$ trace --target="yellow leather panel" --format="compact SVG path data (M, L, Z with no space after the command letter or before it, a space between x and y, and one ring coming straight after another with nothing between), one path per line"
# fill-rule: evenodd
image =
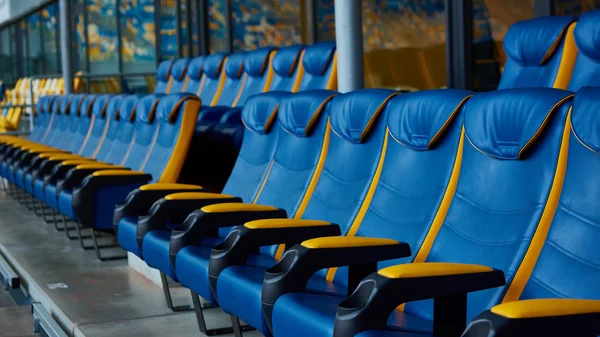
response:
M184 102L186 102L182 112L183 115L178 137L175 146L174 146L168 161L157 183L175 183L179 177L193 137L198 116L198 114L202 104L199 98L189 99L196 96L191 96L181 100L180 100L172 111L177 111ZM169 120L171 120L171 116L169 116Z
M76 169L103 169L105 168L118 170L122 169L126 169L125 168L121 166L111 165L113 164L104 163L90 162L92 163L87 163L81 164L76 166Z
M135 171L121 170L109 169L111 170L106 170L94 172L92 175L95 176L129 176L142 175L146 174L146 173L139 171Z
M304 68L302 62L305 51L303 49L297 61L297 71L295 80L291 90L291 92L295 93L299 90L304 74ZM290 70L290 76L291 74L296 64L294 64L294 65Z
M48 153L44 153L39 156L40 157L44 156L46 157L50 160L57 161L55 160L59 160L80 159L85 159L87 158L74 154L70 154L66 153L64 154Z
M200 209L205 213L215 213L238 212L250 212L271 211L275 211L279 209L273 206L253 204L235 203L225 203L223 204L218 204L206 206Z
M577 56L578 52L578 49L575 43L574 32L575 27L577 23L572 23L568 29L565 37L565 41L561 58L557 75L553 84L553 88L563 89L567 89L574 69Z
M358 237L353 237L338 236L334 237L328 237L318 238L307 240L301 243L304 248L317 249L334 248L355 247L381 246L398 244L398 241L390 239L380 238Z
M498 305L492 308L491 312L497 315L512 319L562 316L592 313L600 313L600 300L568 299L544 299L522 300Z
M565 125L555 174L546 205L541 216L538 226L526 253L508 288L502 303L512 302L518 300L523 290L531 275L547 236L554 215L557 208L564 181L567 163L571 123L570 125L571 112L570 108Z
M337 77L338 71L337 50L333 58L332 67L325 89L332 90L337 90L338 88Z
M71 159L63 161L62 162L61 164L64 165L78 165L90 163L99 163L91 159L84 158L80 158L78 159Z
M385 268L378 271L378 274L384 277L392 279L441 276L479 273L490 272L494 270L489 267L480 265L468 264L436 262L432 262L430 263L413 263L397 265Z
M258 220L247 222L244 226L250 229L259 229L282 228L308 227L326 226L331 225L329 222L317 220L286 219L265 219L263 220Z
M214 199L224 199L235 198L231 195L217 193L199 192L183 192L179 193L170 194L165 197L166 200L193 200Z
M265 176L264 177L260 187L254 198L252 202L255 203L256 203L260 196L262 192L270 174L274 162L275 161L271 160L269 167Z
M144 191L155 190L166 190L187 189L196 189L200 190L204 187L197 185L186 184L168 183L156 183L154 184L147 184L140 187L140 190Z

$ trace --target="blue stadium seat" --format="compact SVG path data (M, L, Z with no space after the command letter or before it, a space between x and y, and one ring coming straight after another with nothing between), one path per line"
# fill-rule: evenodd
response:
M584 13L579 17L573 33L575 42L578 52L568 89L574 92L585 86L596 86L600 85L600 45L598 42L598 34L596 33L600 27L600 10L597 10Z
M171 88L173 80L171 76L171 70L173 66L174 61L168 60L160 63L157 70L156 79L156 84L154 93L159 94L167 94L171 92Z

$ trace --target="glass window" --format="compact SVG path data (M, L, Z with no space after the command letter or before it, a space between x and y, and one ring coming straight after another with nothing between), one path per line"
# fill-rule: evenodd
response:
M2 78L1 79L5 84L10 85L14 84L17 80L15 67L11 65L13 65L15 53L15 44L11 34L12 26L10 26L5 28L0 32L0 36L2 44L1 49L0 66Z
M317 42L322 42L335 41L335 19L334 0L318 0L317 5L317 14L316 12L317 20L317 32L316 34Z
M88 30L88 43L90 58L90 73L113 73L118 72L117 41L116 16L116 0L88 0L87 6Z
M181 36L180 34L181 40L181 44L182 48L181 57L187 57L191 56L190 53L190 43L189 38L190 38L188 22L188 14L187 1L184 0L180 2L180 19L181 21L180 26Z
M227 25L227 14L225 11L227 7L226 0L208 0L209 16L208 14L209 22L209 53L223 52L228 50L227 41L228 28Z
M190 1L191 5L189 16L191 20L191 31L192 39L191 43L192 47L191 56L200 56L200 44L198 32L199 32L199 20L198 1Z
M44 74L57 74L62 71L62 67L60 57L60 42L58 34L59 28L58 19L58 4L55 3L41 10L42 22L42 33L44 37L43 43L44 57Z
M445 44L446 40L445 23L445 0L362 0L363 18L363 30L365 61L365 86L369 87L414 90L428 89L444 87L446 83L446 69Z
M85 32L84 12L85 10L84 0L74 0L72 8L74 17L74 22L75 28L73 33L74 35L74 39L75 47L73 51L73 55L74 69L75 73L82 72L86 72L86 52L87 46Z
M40 13L34 13L26 18L27 25L28 39L28 53L29 57L28 63L30 63L29 70L31 75L38 75L43 73L41 56L42 56L41 46L40 25Z
M577 16L584 12L600 8L600 0L554 0L554 11L556 15L572 15Z
M175 59L177 56L176 25L176 11L175 0L161 0L160 15L160 56L161 60L171 59Z
M500 79L501 74L506 58L502 43L505 35L511 25L516 22L534 17L534 0L473 0L473 57L475 64L475 89L481 91L487 91L496 89Z
M300 43L301 41L301 21L300 0L232 0L232 5L233 51L252 50L262 46L283 46Z
M122 35L122 51L123 72L151 72L156 70L156 54L155 47L156 41L155 32L154 11L153 0L122 0L120 4Z

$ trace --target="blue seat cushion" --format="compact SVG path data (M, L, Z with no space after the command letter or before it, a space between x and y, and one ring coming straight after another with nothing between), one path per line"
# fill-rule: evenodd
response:
M32 176L30 173L26 173L24 177L24 189L31 194L33 194L32 181Z
M263 317L261 299L263 281L265 272L268 266L237 266L225 269L219 277L217 284L217 291L219 299L219 303L224 311L234 315L246 322L266 335L270 335L270 332ZM319 275L315 275L309 281L306 288L312 293L318 294L324 297L334 297L339 304L346 296L347 292L345 287L328 282ZM292 313L292 315L297 316L298 312ZM240 302L245 304L242 306L239 305ZM335 310L333 313L335 318ZM301 334L297 336L305 336ZM313 336L309 334L307 336Z
M55 210L58 210L58 199L56 195L56 186L50 184L45 187L45 189L42 189L43 182L37 181L36 179L35 185L36 191L37 193L37 189L41 189L42 197L41 195L40 200L42 200L46 202L46 204Z
M122 248L132 253L141 258L143 258L142 253L139 249L136 238L137 222L137 217L125 217L119 222L117 234L119 243Z
M334 296L310 293L289 293L279 298L276 303L273 312L273 327L275 335L290 336L300 336L329 337L333 336L334 323L338 304L344 300L345 296ZM432 330L432 322L413 315L400 312L396 312L388 319L388 329L392 330L418 334L420 336L426 336L431 334ZM395 336L404 336L404 334L394 335ZM380 336L376 334L372 336Z
M169 247L171 234L171 230L152 230L144 236L142 247L143 257L148 265L161 271L170 277L174 280L178 280L177 276L170 263L169 251ZM133 229L133 239L135 242L135 229ZM119 235L120 237L121 228L119 224Z
M22 189L23 189L23 170L20 168L17 169L17 170L13 172L14 180L14 184L15 184Z
M68 216L73 219L75 219L75 215L72 206L72 191L68 190L62 190L58 196L58 210L63 214Z

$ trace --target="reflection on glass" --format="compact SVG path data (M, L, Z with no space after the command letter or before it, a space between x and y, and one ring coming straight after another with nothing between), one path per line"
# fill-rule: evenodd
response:
M153 0L121 0L119 9L121 17L122 37L122 59L124 72L150 72L156 70L156 55L155 46L156 40L155 33L154 10Z
M571 15L576 16L582 13L596 9L600 8L600 0L554 0L554 11L556 15Z
M89 38L88 45L90 57L90 73L113 73L118 71L117 47L116 10L116 0L88 0L87 4L88 30L88 36Z
M177 56L176 25L176 8L175 0L161 0L160 15L159 19L160 25L160 52L161 60L171 59L175 59Z
M208 16L209 20L209 53L223 52L228 49L226 41L227 37L226 13L225 10L227 5L225 0L208 0L208 4L209 12Z
M43 44L44 56L44 73L49 74L59 74L62 70L62 66L60 60L60 42L58 38L58 4L55 3L41 10L43 37L44 36Z

